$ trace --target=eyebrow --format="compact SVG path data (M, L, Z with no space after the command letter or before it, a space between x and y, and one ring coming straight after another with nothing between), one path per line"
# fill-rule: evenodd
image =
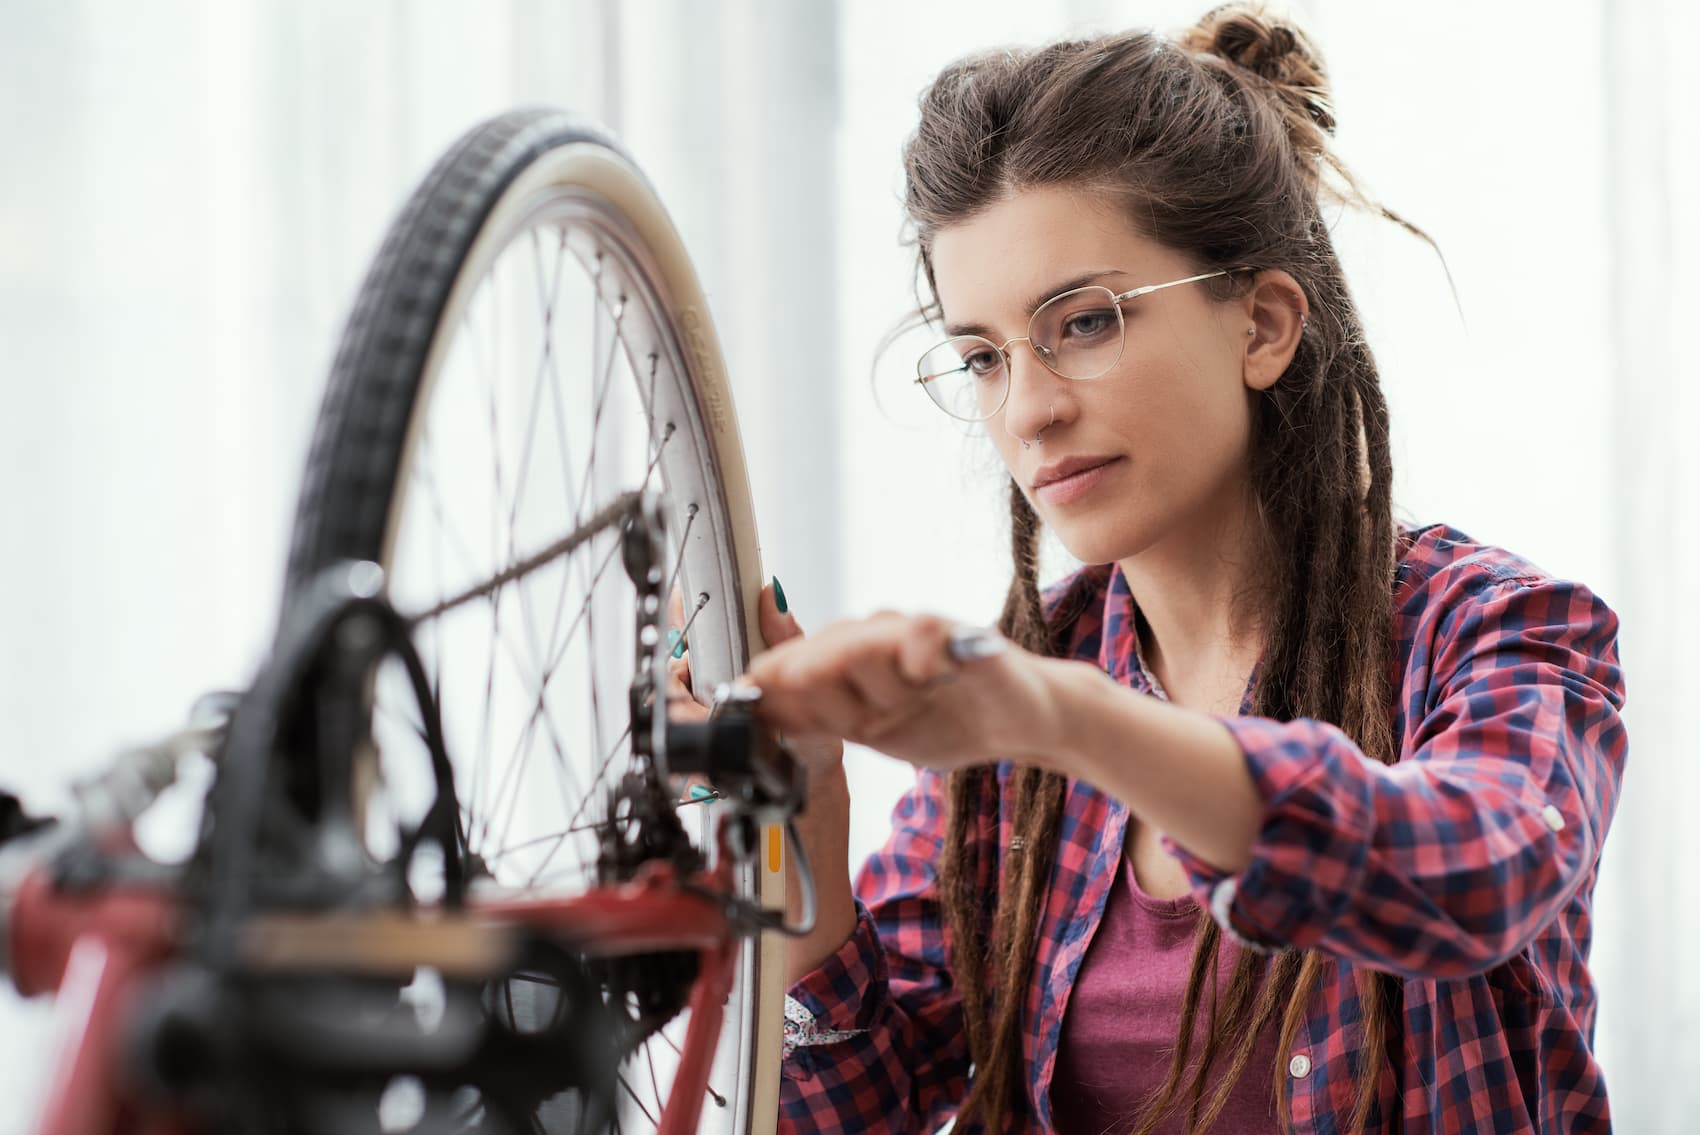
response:
M1041 305L1050 299L1069 291L1096 283L1107 277L1131 275L1123 270L1106 268L1086 272L1042 289L1026 302L1025 309L1030 315ZM950 336L975 335L990 339L994 338L991 330L986 324L972 323L947 323L944 331Z

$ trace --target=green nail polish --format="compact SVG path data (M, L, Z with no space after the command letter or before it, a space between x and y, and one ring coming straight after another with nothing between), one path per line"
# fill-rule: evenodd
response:
M669 641L672 647L672 656L675 658L682 658L685 648L685 644L680 631L676 629L670 629L668 633Z
M707 785L696 784L691 786L690 791L690 795L691 799L705 799L715 796L715 791Z
M789 609L787 600L783 589L777 577L773 575L772 580L775 600L778 612L782 614L788 613Z

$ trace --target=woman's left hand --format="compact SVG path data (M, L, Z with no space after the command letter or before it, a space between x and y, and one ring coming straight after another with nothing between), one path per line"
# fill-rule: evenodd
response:
M1031 654L990 631L980 633L992 654L960 661L951 655L951 636L961 625L940 617L883 612L868 618L838 622L808 637L784 642L754 658L744 678L762 691L756 712L766 725L782 734L827 734L863 744L917 766L945 770L1009 759L1022 763L1042 763L1061 738L1052 688L1060 667L1074 664Z

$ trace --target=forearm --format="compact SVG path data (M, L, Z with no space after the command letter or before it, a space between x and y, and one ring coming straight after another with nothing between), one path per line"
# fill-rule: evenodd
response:
M815 925L811 934L787 941L786 966L786 987L818 967L843 945L855 928L857 918L848 865L849 795L842 764L811 782L806 810L796 819L798 837L812 873L817 902ZM787 918L793 922L803 917L802 889L794 856L787 859Z
M1048 672L1055 712L1050 731L1053 741L1041 748L1040 763L1053 771L1080 778L1122 802L1136 817L1158 829L1203 860L1230 874L1249 864L1260 821L1263 804L1237 741L1222 724L1206 714L1179 707L1117 684L1090 664L1057 660Z

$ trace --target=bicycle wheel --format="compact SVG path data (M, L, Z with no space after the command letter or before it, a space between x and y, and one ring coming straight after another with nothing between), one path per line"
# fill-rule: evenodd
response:
M328 564L356 557L383 565L394 606L418 618L415 637L439 700L477 882L506 890L575 890L595 882L599 832L611 823L609 793L632 758L628 696L636 652L633 586L621 569L617 528L586 533L586 520L630 489L660 493L667 524L667 571L683 597L693 679L699 693L741 672L758 637L755 602L762 581L745 469L720 350L694 270L658 198L636 167L609 139L559 111L509 112L470 131L435 165L394 222L362 287L336 357L311 449L292 540L285 601ZM743 950L714 1065L703 1130L771 1131L777 1107L782 945L767 937ZM403 685L380 672L373 693L371 782L350 787L368 813L367 850L384 856L428 785L399 754L418 741ZM683 1016L662 1027L623 1067L621 1131L653 1126L667 1092ZM740 894L782 909L784 875L776 855L739 870ZM704 844L713 801L680 808Z

